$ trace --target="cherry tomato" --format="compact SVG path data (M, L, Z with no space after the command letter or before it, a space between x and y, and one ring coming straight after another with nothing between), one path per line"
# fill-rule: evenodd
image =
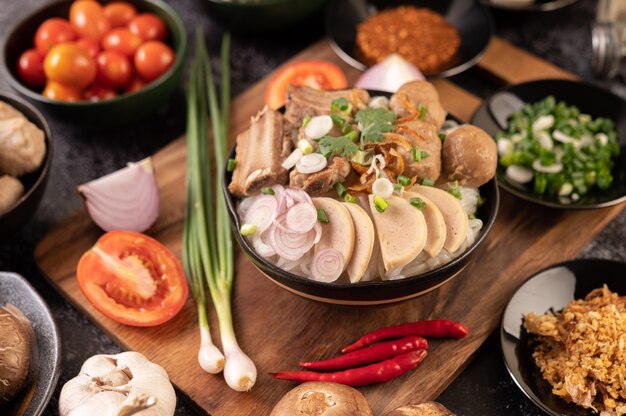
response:
M48 81L46 86L42 93L43 96L53 100L73 102L81 100L81 94L78 88L66 86L57 82L53 81Z
M104 13L107 18L111 24L112 27L118 27L125 26L129 23L132 18L136 16L137 12L136 8L132 4L125 2L113 2L104 6Z
M104 315L119 323L135 326L151 326L158 325L173 318L184 306L188 293L188 286L180 262L169 249L154 239L143 234L126 231L112 231L103 235L90 250L83 254L77 266L77 278L80 289L92 305Z
M97 79L98 83L111 88L119 88L127 84L131 80L132 74L132 66L128 58L120 53L112 51L102 51L97 58Z
M96 65L94 61L88 53L75 44L71 43L67 43L54 46L46 56L44 62L44 70L48 80L57 82L66 86L80 89L84 88L93 82L96 76Z
M167 33L167 29L163 20L156 15L151 13L142 13L133 18L128 25L130 31L141 38L145 41L156 40L164 41Z
M112 50L121 53L130 58L133 58L135 52L143 42L141 38L135 35L126 28L115 28L108 32L102 39L102 47L106 50Z
M67 20L60 18L49 18L40 25L35 34L34 43L37 50L44 55L54 46L58 44L74 41L77 37L76 31L74 29Z
M116 97L118 93L113 89L96 83L92 85L87 89L83 93L83 99L94 102L98 101L107 100Z
M99 42L93 39L89 38L81 38L75 42L76 45L88 53L94 60L101 51L101 48Z
M30 49L22 53L18 61L17 70L20 79L27 85L34 88L43 87L46 83L46 78L43 67L44 55L35 49Z
M147 83L139 77L135 76L134 76L130 82L124 87L124 91L127 93L131 93L139 90L143 88L147 85Z
M310 61L300 61L289 64L278 70L272 77L267 87L265 97L266 104L273 109L277 109L284 105L287 92L289 85L302 86L302 85L321 90L326 90L347 88L348 84L346 77L342 70L336 64L326 61L312 60Z
M174 62L175 58L175 54L170 47L163 43L158 41L149 41L140 46L135 54L134 59L135 68L138 74L145 80L149 82L159 77L169 69Z
M94 39L99 41L105 33L109 31L111 27L109 20L105 16L103 8L97 1L91 0L81 0L73 3L70 9L70 22L72 26L80 36Z

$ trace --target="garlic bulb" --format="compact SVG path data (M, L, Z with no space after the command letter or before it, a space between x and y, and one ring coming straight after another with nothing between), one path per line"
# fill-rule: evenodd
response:
M97 355L90 358L83 364L79 375L66 383L63 387L59 401L59 416L128 416L132 415L145 416L174 416L176 398L174 390L164 369L158 365L151 362L141 354L136 352L126 352L115 355Z

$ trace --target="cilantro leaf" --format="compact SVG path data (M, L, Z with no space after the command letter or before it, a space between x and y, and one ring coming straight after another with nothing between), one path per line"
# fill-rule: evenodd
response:
M357 152L360 148L354 142L351 137L347 136L334 137L330 136L324 136L318 141L319 147L319 152L326 157L328 157L334 153L338 153L343 156L348 156Z
M361 130L361 139L366 142L378 142L384 139L383 133L392 132L395 128L394 122L396 119L396 115L391 111L381 108L373 108L369 107L357 112L355 118Z

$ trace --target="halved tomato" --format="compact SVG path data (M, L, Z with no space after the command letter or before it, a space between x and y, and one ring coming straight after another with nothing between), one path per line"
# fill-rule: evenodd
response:
M309 60L307 61L300 61L289 64L278 70L272 77L267 87L265 97L266 104L273 109L277 109L284 105L288 87L289 85L300 86L306 86L320 90L330 90L347 88L348 84L346 77L340 67L330 62L318 60Z
M158 325L173 318L183 307L188 293L188 286L180 262L169 249L154 239L143 234L129 231L111 231L103 235L92 248L81 257L77 269L77 277L80 289L93 306L106 316L122 324L141 327Z

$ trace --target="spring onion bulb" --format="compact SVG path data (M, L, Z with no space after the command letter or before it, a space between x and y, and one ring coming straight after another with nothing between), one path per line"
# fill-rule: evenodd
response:
M378 178L373 182L372 189L372 193L379 195L384 198L389 198L393 194L394 188L393 183L389 179L385 178Z
M370 101L368 105L369 107L376 108L381 108L388 109L389 107L389 100L387 97L383 96L374 96Z
M282 163L282 167L287 170L292 169L304 154L303 152L300 148L296 148Z
M327 115L322 115L320 116L316 116L311 118L304 129L304 133L308 138L316 140L326 135L330 132L333 127L333 121L331 117Z
M306 174L316 173L326 168L327 164L327 159L322 154L318 153L313 153L302 156L296 164L296 168L298 172Z
M369 89L393 92L397 91L400 86L410 81L425 79L422 73L413 65L397 54L391 54L381 62L373 66L363 73L354 86L358 88Z
M506 172L507 177L513 181L520 184L524 184L528 183L533 180L534 175L532 170L520 165L511 165L507 167Z
M303 155L309 154L313 152L313 148L310 142L306 139L300 139L297 144L297 148L301 150Z
M542 131L536 134L536 138L539 143L539 145L543 148L547 150L552 150L554 146L554 143L550 135L545 131ZM513 154L513 151L509 152Z
M532 127L533 132L537 132L549 129L550 128L554 125L555 119L553 115L544 115L539 117L533 122Z
M558 130L554 130L552 134L552 137L559 142L567 144L568 143L575 143L577 140L575 138L568 135Z
M561 172L563 168L562 164L557 162L547 166L545 166L542 164L540 159L535 159L532 165L532 166L534 170L539 172L546 173L557 173Z

